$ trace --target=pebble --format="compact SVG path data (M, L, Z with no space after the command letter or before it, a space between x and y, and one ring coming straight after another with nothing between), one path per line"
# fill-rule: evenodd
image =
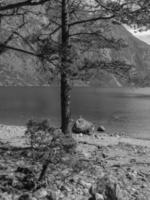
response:
M96 193L95 195L95 199L98 200L104 200L104 196L102 194Z
M98 132L105 132L106 130L104 126L100 125L97 129Z
M40 189L35 192L34 191L34 195L33 193L34 197L39 198L43 198L47 196L48 194L48 192L43 188Z
M86 188L89 188L87 189L91 188L92 184L87 182L83 180L80 180L80 184Z
M30 194L26 193L24 194L23 194L17 199L20 200L33 200L33 199Z

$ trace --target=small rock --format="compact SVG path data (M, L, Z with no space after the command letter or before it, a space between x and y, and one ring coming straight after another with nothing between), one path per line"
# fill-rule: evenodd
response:
M136 180L137 176L137 172L134 170L132 171L127 173L126 176L128 179L132 180Z
M87 182L83 180L80 180L80 184L84 187L90 189L92 185L92 184Z
M61 192L61 191L56 192L58 191L54 191L50 190L49 192L48 190L48 195L46 196L47 200L58 200L60 196Z
M18 173L28 174L32 174L32 172L29 168L23 167L18 167L15 172Z
M98 135L94 135L95 138L98 139L99 139L99 136Z
M102 194L96 193L95 196L95 200L104 200L104 198Z
M36 183L34 174L33 173L31 170L25 167L18 167L16 171L14 172L16 172L16 176L17 180L14 181L13 184L15 187L16 188L21 189L32 190L35 186Z
M136 163L136 159L132 158L132 160L131 158L129 162L132 163Z
M87 195L89 193L89 189L85 188L86 189L83 189L84 194Z
M67 176L70 172L71 171L67 168L63 170L61 171L63 172L61 172L63 176Z
M14 177L11 177L5 174L1 174L3 175L0 175L0 182L1 182L3 186L10 185L14 184L13 183L13 181Z
M33 200L30 194L26 193L27 194L23 194L17 199L20 200Z
M43 198L47 196L48 194L48 192L43 188L40 189L35 192L34 192L33 196L37 198Z
M117 200L119 199L117 195L119 189L119 193L121 192L119 187L117 183L117 180L113 180L112 177L110 177L106 175L102 177L97 179L96 183L92 185L92 186L89 191L89 192L94 199L95 197L95 200L96 200L96 194L97 196L97 200L101 200L105 199L110 200ZM117 192L116 190L117 187Z
M35 186L35 181L31 178L27 176L27 178L26 176L22 182L24 189L28 190L32 190Z
M107 158L109 156L104 153L102 153L102 158Z
M60 188L60 191L63 192L64 192L64 191L69 193L70 191L71 193L71 188L70 188L66 186L62 185Z
M3 192L5 193L0 193L0 200L10 200L14 199L14 195L12 196L13 195L6 193L8 192Z
M7 168L8 167L4 164L0 164L0 170L6 170Z
M104 126L100 125L97 129L98 132L105 132L106 130Z

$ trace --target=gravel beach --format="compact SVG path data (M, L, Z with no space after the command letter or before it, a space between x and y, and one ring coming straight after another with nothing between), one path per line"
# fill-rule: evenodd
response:
M9 125L2 125L1 123L0 128L0 141L5 142L3 143L7 142L11 144L11 145L18 146L22 146L24 143L24 139L23 139L26 128L25 126L21 126Z
M67 157L62 158L64 163L53 164L49 166L46 177L46 185L37 191L26 189L22 177L26 176L23 171L35 170L35 177L38 177L41 171L43 161L37 161L33 163L30 157L30 151L23 150L15 151L4 149L4 143L0 149L0 193L0 199L8 200L20 200L19 198L24 195L24 191L35 200L48 200L43 195L52 194L57 197L51 199L72 200L85 200L90 199L92 194L89 189L93 186L97 188L100 186L94 184L100 184L104 192L94 189L95 193L93 194L100 197L96 199L106 199L105 196L107 192L105 190L109 188L111 195L115 195L115 199L120 200L150 200L150 172L149 168L150 164L150 140L130 138L126 136L110 136L105 133L98 133L98 132L93 135L73 134L73 138L77 141L77 154L73 159L72 156L68 164ZM3 142L8 142L10 145L22 147L25 143L24 133L26 128L22 126L14 126L0 125L0 140ZM18 170L24 170L22 171L18 173ZM110 188L108 187L110 183Z

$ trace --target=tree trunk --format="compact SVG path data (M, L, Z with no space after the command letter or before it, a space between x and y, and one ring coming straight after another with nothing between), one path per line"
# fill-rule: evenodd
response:
M69 126L71 114L70 107L70 96L71 90L69 72L70 63L69 60L70 56L69 35L69 17L68 6L69 0L62 0L62 27L61 46L61 128L63 133L65 134L69 134Z

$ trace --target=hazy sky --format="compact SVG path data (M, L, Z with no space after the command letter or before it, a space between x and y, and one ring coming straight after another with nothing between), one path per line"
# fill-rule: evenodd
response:
M135 36L149 44L150 44L150 31L146 31L146 32L141 33L143 32L139 33L135 33L137 34L134 33L134 34Z
M138 32L130 28L125 26L133 35L147 43L150 44L150 30L148 31Z

